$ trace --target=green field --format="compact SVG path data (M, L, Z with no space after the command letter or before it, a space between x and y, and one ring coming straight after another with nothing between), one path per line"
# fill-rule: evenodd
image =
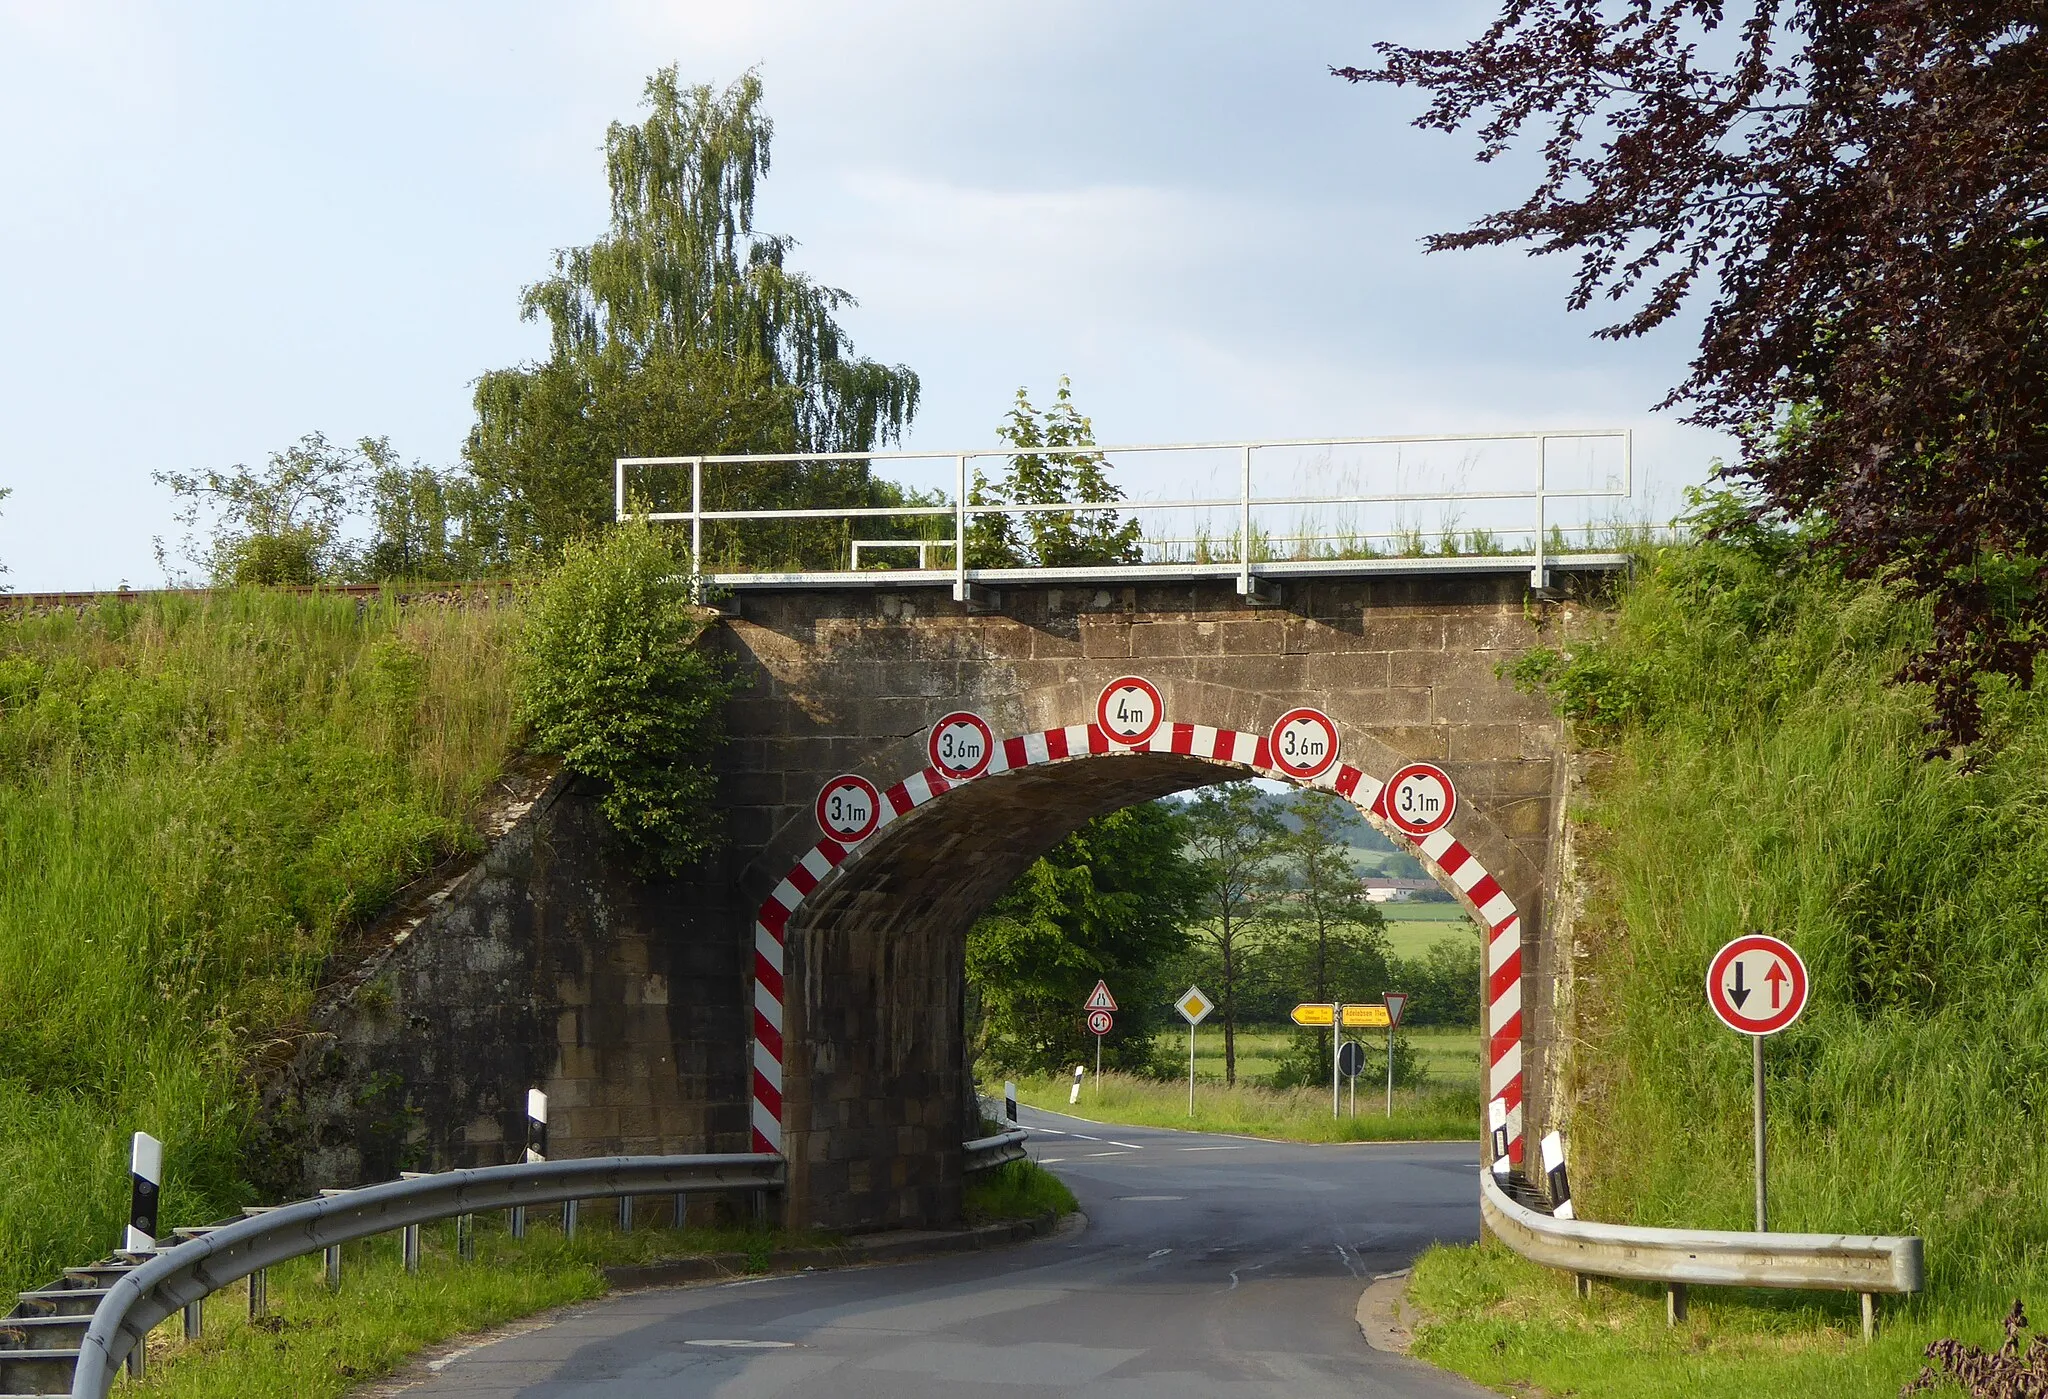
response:
M1072 1078L1065 1074L1029 1076L1018 1081L1019 1098L1024 1104L1104 1123L1160 1127L1310 1142L1390 1140L1477 1140L1480 1135L1478 1088L1448 1089L1433 1086L1396 1092L1393 1117L1385 1117L1383 1098L1367 1093L1362 1081L1357 1116L1332 1114L1329 1089L1272 1090L1241 1082L1234 1089L1198 1077L1192 1114L1187 1084L1109 1073L1085 1083L1079 1104L1069 1105Z
M1476 1028L1416 1027L1403 1032L1424 1065L1428 1087L1476 1091L1479 1085L1479 1033ZM1237 1033L1237 1070L1240 1078L1261 1078L1274 1072L1292 1039L1294 1026L1242 1026ZM1198 1083L1208 1081L1221 1084L1224 1078L1223 1033L1213 1019L1196 1031L1196 1074ZM1161 1060L1171 1057L1184 1066L1188 1039L1184 1029L1167 1031L1159 1040ZM1353 1037L1367 1036L1383 1044L1384 1031L1354 1032ZM1360 1082L1361 1101L1372 1089L1371 1083Z
M1447 903L1424 903L1408 902L1378 906L1386 921L1385 929L1391 953L1398 958L1411 959L1422 957L1434 943L1447 938L1469 938L1476 942L1480 932L1459 904Z

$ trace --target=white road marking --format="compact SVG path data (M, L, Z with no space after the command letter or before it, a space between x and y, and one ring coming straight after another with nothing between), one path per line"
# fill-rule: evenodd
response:
M1249 1149L1242 1145L1227 1145L1225 1146L1198 1146L1182 1147L1177 1149L1186 1152L1211 1151L1227 1151Z
M689 1346L716 1348L747 1349L770 1349L793 1348L796 1344L790 1341L746 1339L690 1339L683 1343Z
M1123 1147L1130 1150L1142 1150L1143 1148L1137 1145L1111 1141L1109 1144L1114 1146Z
M1173 1252L1173 1248L1165 1248L1155 1251L1148 1255L1148 1260L1155 1259L1165 1256Z
M1089 1153L1085 1154L1090 1158L1115 1157L1131 1153L1127 1151L1107 1151L1109 1152Z
M1120 1201L1143 1202L1178 1201L1188 1198L1180 1195L1131 1195L1131 1196L1112 1197Z
M1066 1158L1038 1158L1038 1164L1042 1165L1062 1163Z

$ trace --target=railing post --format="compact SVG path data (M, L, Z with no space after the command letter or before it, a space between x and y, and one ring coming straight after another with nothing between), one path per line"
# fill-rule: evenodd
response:
M464 1213L456 1218L456 1245L458 1258L463 1261L473 1261L475 1254L475 1214Z
M250 1320L258 1320L267 1314L267 1269L260 1268L251 1272L248 1277L248 1315Z
M421 1233L419 1224L404 1226L402 1233L402 1260L404 1271L409 1275L415 1275L420 1271L421 1255Z
M330 1290L339 1290L342 1280L342 1245L338 1243L325 1247L325 1282Z
M615 522L623 522L626 513L625 465L623 459L615 459Z
M1242 449L1241 472L1240 568L1238 587L1240 596L1249 597L1252 592L1251 572L1252 504L1252 445L1246 444Z
M1536 522L1530 587L1539 592L1548 586L1545 556L1547 517L1546 478L1547 436L1539 436L1537 440L1538 457L1536 471L1536 491L1535 496Z
M572 1199L563 1203L562 1226L564 1239L573 1239L576 1235L579 1218L579 1201Z
M691 464L691 547L692 597L701 603L703 595L702 540L701 536L702 514L702 458L695 458Z
M203 1316L204 1304L202 1299L185 1304L183 1311L183 1334L186 1341L200 1340L203 1332Z
M510 1237L516 1240L523 1240L526 1235L526 1211L524 1206L514 1206L510 1211L510 1220L509 1229Z
M966 551L968 472L966 454L957 454L956 461L955 534L954 538L955 560L954 601L965 604L969 599L966 575Z

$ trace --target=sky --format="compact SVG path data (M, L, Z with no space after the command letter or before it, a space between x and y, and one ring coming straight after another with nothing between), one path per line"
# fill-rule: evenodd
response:
M607 221L601 145L608 122L637 119L642 84L659 66L719 87L756 68L776 134L756 225L798 240L792 264L859 299L842 319L859 352L918 370L925 392L908 444L927 451L985 447L1019 385L1044 399L1064 373L1103 443L1613 427L1635 430L1636 516L1665 519L1726 443L1652 410L1690 358L1691 324L1619 345L1593 339L1600 312L1565 313L1572 264L1507 250L1424 256L1419 241L1521 198L1532 168L1522 157L1476 166L1470 137L1414 130L1420 96L1332 79L1330 65L1369 62L1374 40L1447 45L1478 32L1495 7L1456 0L1271 5L900 0L720 3L234 5L0 0L0 254L8 292L0 336L0 581L22 592L161 584L152 540L174 536L171 499L150 474L255 463L307 433L387 436L403 457L457 463L478 374L544 354L543 333L517 317L519 289L546 273L553 249L592 241Z

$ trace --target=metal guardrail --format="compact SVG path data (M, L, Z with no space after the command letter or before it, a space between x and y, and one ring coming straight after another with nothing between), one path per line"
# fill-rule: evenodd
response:
M967 1142L963 1147L965 1158L963 1170L970 1173L991 1168L1013 1161L1025 1159L1027 1155L1024 1145L1029 1133L1020 1127L988 1137Z
M1441 571L1481 563L1528 572L1534 587L1545 587L1551 562L1591 568L1592 549L1558 555L1550 538L1553 500L1621 500L1632 495L1632 432L1626 428L1449 435L1256 440L1206 443L1008 447L955 452L850 452L628 457L615 460L614 516L689 523L693 578L720 587L952 584L955 601L967 602L973 585L1058 579L1178 581L1193 576L1234 578L1243 596L1257 596L1256 578L1302 573L1375 573L1403 564ZM1231 524L1223 559L1199 563L1174 558L1118 567L979 569L967 565L970 523L985 516L1074 515L1104 511L1122 514L1225 512ZM846 571L791 573L702 573L703 524L811 520L847 523L873 519L931 519L951 522L946 536L923 543L952 551L952 568L930 569L927 549L919 548L919 568L887 570L881 580L860 568L857 548ZM1094 459L1161 453L1228 453L1235 457L1237 492L1181 499L1127 498L1111 502L971 502L972 462L1032 456ZM1295 485L1260 493L1256 465L1261 453L1462 446L1475 452L1490 444L1533 443L1533 472L1527 484L1503 489L1402 490L1397 467L1392 490L1309 491ZM1419 537L1427 530L1337 530L1329 538L1372 550L1357 558L1314 557L1323 537L1281 530L1268 536L1292 541L1309 557L1261 559L1257 513L1278 508L1312 509L1427 505L1454 506L1482 502L1527 503L1530 518L1485 531L1530 539L1526 550L1406 559L1398 548L1380 552L1371 542ZM938 462L952 466L949 499L930 505L725 510L705 507L705 468L826 463L863 464ZM1621 484L1607 489L1552 488L1546 479L1552 442L1618 442ZM635 508L628 474L652 468L688 468L689 510ZM873 550L883 541L859 540L859 548Z
M781 1187L786 1175L781 1156L731 1154L727 1155L602 1157L455 1170L363 1187L272 1209L219 1227L187 1242L156 1252L115 1280L93 1314L77 1359L70 1392L74 1399L104 1399L122 1362L156 1325L177 1311L259 1270L362 1238L461 1215L587 1199Z
M1862 1295L1865 1338L1874 1332L1874 1295L1918 1293L1924 1289L1923 1241L1918 1237L1691 1230L1621 1225L1557 1219L1515 1202L1487 1172L1482 1171L1481 1210L1485 1226L1517 1253L1536 1262L1577 1274L1582 1292L1591 1276L1665 1283L1668 1317L1673 1322L1684 1319L1686 1285L1853 1291Z

